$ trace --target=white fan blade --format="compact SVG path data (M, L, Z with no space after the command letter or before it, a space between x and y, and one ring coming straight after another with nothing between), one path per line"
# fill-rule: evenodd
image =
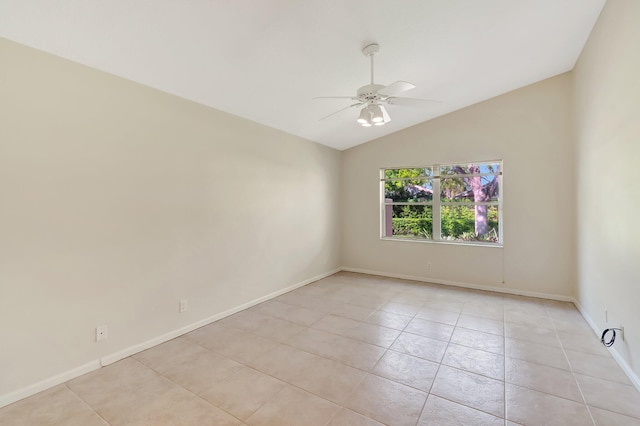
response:
M395 97L390 97L385 100L385 102L391 105L406 106L418 106L427 103L441 103L443 102L438 100L424 99L415 98Z
M391 121L391 119L387 111L382 104L381 106L380 104L381 111L382 109L384 123L387 123Z
M384 96L393 96L408 90L415 88L416 86L408 82L404 81L397 81L379 90L377 94Z
M358 98L357 97L349 96L332 96L328 97L315 97L312 99L345 99L358 100Z
M354 104L353 104L334 112L330 114L319 119L319 121L321 121L340 113L351 108L357 107L363 105L363 103L359 102Z

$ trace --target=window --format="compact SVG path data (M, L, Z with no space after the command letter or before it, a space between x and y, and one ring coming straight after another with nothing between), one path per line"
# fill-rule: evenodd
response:
M382 218L381 231L382 238L390 238L396 240L410 240L478 244L500 246L502 242L502 161L457 164L435 165L407 168L387 168L381 170L381 194Z

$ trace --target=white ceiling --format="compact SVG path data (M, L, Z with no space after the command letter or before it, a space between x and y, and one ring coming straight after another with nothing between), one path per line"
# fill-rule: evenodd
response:
M345 149L572 69L606 0L192 0L0 0L0 36L296 135L339 149ZM392 121L383 127L361 128L355 121L358 111L353 108L321 122L320 118L349 104L348 100L311 99L317 96L354 95L358 87L369 83L369 63L360 50L374 41L382 47L376 59L376 83L387 85L401 79L418 85L403 96L442 100L441 104L425 104L419 107L388 106Z

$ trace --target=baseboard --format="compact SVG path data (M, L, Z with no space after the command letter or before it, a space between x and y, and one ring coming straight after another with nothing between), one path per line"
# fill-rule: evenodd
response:
M342 267L341 271L360 273L371 275L410 280L415 281L433 283L472 289L503 293L522 296L533 297L559 301L572 302L575 300L573 297L546 293L528 291L503 287L498 287L474 284L470 283L415 276L363 269L347 267Z
M120 360L175 338L238 312L274 298L308 284L342 271L431 283L517 295L572 302L596 334L600 336L600 330L577 301L572 297L498 287L480 285L468 283L398 274L356 268L342 267L310 278L220 313L214 315L133 346L82 365L28 386L0 397L0 408L43 391ZM623 370L635 387L640 391L640 379L615 348L608 348L613 357Z
M640 379L637 374L633 371L626 361L615 348L609 346L608 350L627 376L637 390L640 392ZM574 299L573 302L574 304L585 320L596 334L599 338L602 332L594 321L590 317L583 308L578 301Z
M82 375L98 369L101 367L99 360L94 360L90 362L62 373L38 382L0 397L0 408L53 387L78 377Z
M342 268L338 268L302 281L251 301L180 328L106 356L89 362L85 364L10 393L0 396L0 408L48 389L115 362L175 338L206 325L286 293L339 272Z
M157 345L161 344L199 328L256 305L274 298L303 286L334 274L342 270L339 268L305 280L285 288L253 300L233 308L211 316L196 322L164 334L154 338L101 358L100 362L102 366L108 365Z

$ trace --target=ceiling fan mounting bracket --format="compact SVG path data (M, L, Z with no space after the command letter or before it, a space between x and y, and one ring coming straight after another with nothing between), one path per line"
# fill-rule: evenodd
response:
M370 44L363 48L362 52L364 56L369 57L376 55L379 51L379 45L375 43L371 44Z

